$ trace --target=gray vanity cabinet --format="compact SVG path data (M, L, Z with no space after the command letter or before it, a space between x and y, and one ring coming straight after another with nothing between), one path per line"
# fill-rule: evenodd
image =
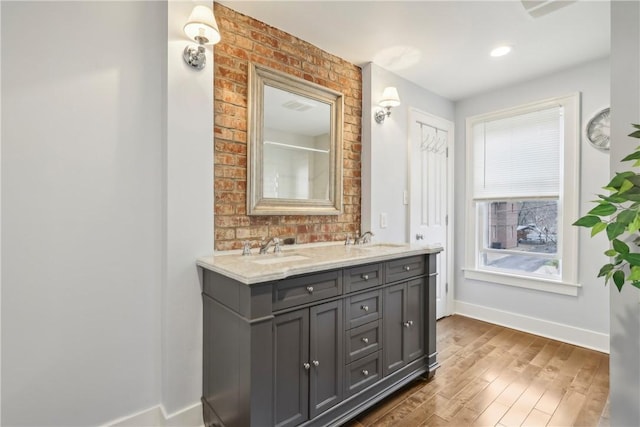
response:
M205 268L203 272L203 413L205 426L244 427L292 426L311 427L339 426L420 376L432 377L438 367L435 339L435 253L413 253L409 256L376 257L369 262L362 261L338 268L318 269L280 279L247 284L226 274Z
M280 427L297 425L333 406L342 400L343 343L342 305L337 300L308 308L276 316L274 320L274 399L275 425Z
M384 365L383 372L385 376L394 372L421 356L425 354L424 342L425 332L424 328L425 310L425 281L422 277L387 287L384 292L385 317L383 323L384 339L383 354Z

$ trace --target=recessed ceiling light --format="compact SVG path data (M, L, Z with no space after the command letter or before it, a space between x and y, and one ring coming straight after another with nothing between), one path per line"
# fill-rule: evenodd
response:
M511 51L511 47L506 45L504 46L500 46L494 49L489 54L493 57L498 57L503 56L507 54Z

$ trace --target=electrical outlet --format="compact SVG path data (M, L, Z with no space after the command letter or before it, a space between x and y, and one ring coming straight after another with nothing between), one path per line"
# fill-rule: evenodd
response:
M387 228L387 213L380 213L380 229Z

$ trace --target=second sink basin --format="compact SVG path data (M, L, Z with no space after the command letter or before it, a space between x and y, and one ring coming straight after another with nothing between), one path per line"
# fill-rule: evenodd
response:
M305 256L299 255L282 255L280 256L275 256L266 258L252 259L251 258L251 262L262 265L268 265L296 261L300 261L309 259L310 258Z

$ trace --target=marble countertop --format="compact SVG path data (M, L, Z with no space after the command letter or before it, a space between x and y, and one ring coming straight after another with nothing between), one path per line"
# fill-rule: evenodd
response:
M441 246L418 245L413 244L379 243L346 246L339 242L321 244L312 244L284 246L281 253L258 255L256 248L252 250L253 254L249 256L242 256L240 251L217 252L210 256L201 257L197 259L197 266L222 274L247 285L269 281L277 280L296 275L326 270L389 260L409 256L442 252Z

